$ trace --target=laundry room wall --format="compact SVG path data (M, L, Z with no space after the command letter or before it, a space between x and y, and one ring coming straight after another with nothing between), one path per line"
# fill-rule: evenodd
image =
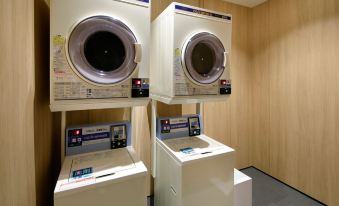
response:
M251 110L253 114L253 131L251 139L251 160L256 167L303 192L331 206L339 205L339 180L337 176L339 169L339 69L339 47L338 43L339 31L339 0L271 0L254 8L251 14L250 30L251 46L252 96L253 102Z
M34 143L34 98L35 92L34 73L34 29L34 9L34 0L14 0L8 1L4 0L0 0L0 85L0 128L1 132L0 137L0 205L5 206L9 205L14 206L22 206L20 205L34 206L36 202L35 191Z
M49 108L49 1L45 0L34 0L34 48L35 70L35 86L34 109L34 129L35 161L36 202L37 206L53 205L53 195L54 187L60 171L60 122L60 113L52 113Z
M207 103L204 104L204 116L205 130L207 134L221 142L235 149L236 159L236 168L244 168L252 165L249 160L250 152L250 148L249 141L251 137L251 128L250 107L252 99L250 93L251 84L250 83L251 78L250 74L251 66L250 68L249 37L249 20L250 8L244 7L218 0L204 0L202 6L202 7L213 10L227 13L232 15L232 28L231 69L232 93L227 101L223 102Z

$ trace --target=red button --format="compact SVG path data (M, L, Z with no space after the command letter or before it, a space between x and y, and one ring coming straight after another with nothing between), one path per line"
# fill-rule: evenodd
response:
M227 80L220 80L221 85L226 85L227 84Z

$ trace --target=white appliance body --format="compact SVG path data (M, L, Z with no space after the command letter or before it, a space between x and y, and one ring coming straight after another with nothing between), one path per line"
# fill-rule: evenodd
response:
M50 52L50 105L75 104L81 103L90 104L104 103L118 101L132 101L135 96L139 100L144 99L148 102L149 54L150 32L150 1L126 0L51 0Z
M88 206L99 205L104 206L118 205L123 206L147 206L146 179L147 170L142 162L137 160L134 151L131 147L123 148L70 156L66 156L61 172L54 191L54 206L61 206L77 205Z
M189 100L193 102L224 100L231 94L230 61L232 21L230 15L215 12L199 8L177 3L172 3L152 22L151 29L152 36L151 55L150 92L151 98L170 104L185 102L184 100Z
M252 206L252 178L251 178L243 173L236 169L234 169L234 206Z
M155 194L155 205L168 206L218 206L233 205L233 187L234 181L233 177L234 159L234 150L204 135L161 140L157 138L156 145L156 152L157 156L156 163ZM192 148L192 151L186 154L181 151L184 148Z

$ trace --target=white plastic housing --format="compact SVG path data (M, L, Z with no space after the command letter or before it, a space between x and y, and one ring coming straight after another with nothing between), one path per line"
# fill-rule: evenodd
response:
M54 206L61 206L77 205L86 206L91 206L95 205L108 206L114 205L129 206L134 205L143 206L147 206L147 186L146 182L147 170L143 163L136 158L134 150L130 147L103 151L66 157L61 170L54 192ZM72 171L92 167L94 171L93 176L86 178L79 178L75 180L70 177Z
M155 196L155 205L168 206L204 206L209 205L218 206L233 205L234 167L234 150L204 135L198 135L193 141L188 137L166 140L161 140L157 139L156 146L156 152L157 156L156 161ZM185 148L189 146L197 146L195 149L196 154L192 155L187 155L179 151L179 148Z
M151 98L170 104L191 103L195 103L207 101L225 100L228 95L219 95L219 81L206 85L202 85L194 81L187 75L182 62L182 56L185 49L185 45L190 38L196 34L203 32L207 32L212 34L218 38L222 43L225 50L225 59L226 67L222 75L219 79L231 80L230 75L230 67L229 56L231 52L231 41L232 21L211 16L175 9L176 5L187 7L199 10L201 13L205 11L211 13L230 17L232 16L220 13L186 5L173 2L151 23L151 33L152 37L151 44L150 93Z
M131 98L131 78L149 78L149 66L150 62L149 58L150 32L150 3L134 0L51 0L50 39L50 102L52 111L64 111L86 109L100 109L102 108L144 105L148 103L148 98ZM102 85L87 81L77 72L70 60L68 50L68 41L71 33L78 23L86 19L95 16L108 16L123 22L133 33L137 41L135 48L136 55L132 58L137 64L136 68L132 74L124 80L113 85ZM57 84L76 84L80 86L71 88L66 86L62 89L56 87ZM85 92L88 96L88 91L95 93L96 97L86 98Z

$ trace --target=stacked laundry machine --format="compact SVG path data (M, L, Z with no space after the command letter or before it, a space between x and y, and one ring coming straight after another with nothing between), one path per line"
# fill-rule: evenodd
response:
M218 206L233 205L246 206L251 205L251 201L239 201L239 197L243 191L250 192L251 187L245 186L237 180L240 172L236 174L237 182L234 173L235 151L229 147L204 134L202 104L209 101L227 101L232 92L231 71L230 57L231 51L232 15L217 12L174 2L167 7L151 24L151 60L150 83L150 96L154 102L159 101L169 105L178 104L188 104L197 103L197 114L169 117L157 117L156 103L152 102L155 128L153 132L153 175L155 179L155 206Z
M134 106L147 105L149 101L149 83L150 7L150 0L52 0L50 4L51 8L50 31L50 107L52 111L61 111L64 128L62 141L62 168L54 192L54 206L60 206L79 205L86 206L94 205L147 206L147 170L143 162L139 160L134 149L132 140L133 122L124 121L72 126L66 127L66 111L104 109Z

